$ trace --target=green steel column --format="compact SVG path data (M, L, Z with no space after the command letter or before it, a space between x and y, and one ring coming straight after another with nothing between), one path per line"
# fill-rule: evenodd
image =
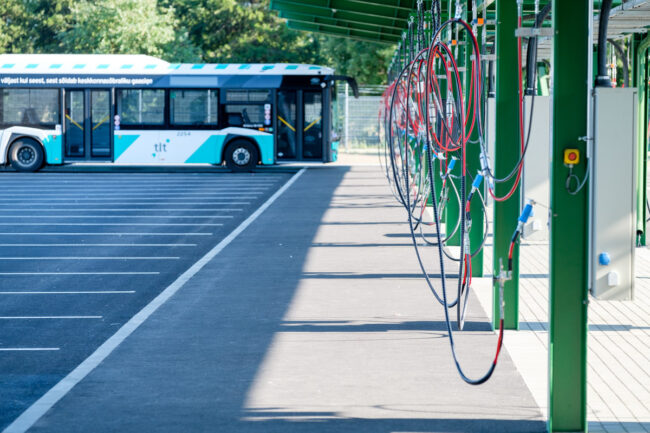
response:
M461 175L460 153L457 151L449 154L448 161L451 161L452 156L460 159L456 163L454 168L447 179L447 185L448 201L445 208L446 216L446 233L451 233L459 222L461 205L459 202L460 192L461 187L459 179L451 177L453 176L458 177ZM447 241L447 245L452 246L460 246L460 228L459 226L455 233ZM450 184L453 183L458 194L458 197Z
M496 177L505 177L520 160L519 102L517 39L514 34L517 26L517 3L513 0L496 0L496 67L495 162L494 172ZM499 275L500 259L505 269L508 264L508 251L512 235L516 227L520 209L520 190L518 186L515 192L510 199L503 202L494 201L493 237L493 263L494 275ZM519 329L518 312L519 248L517 244L514 249L512 279L506 282L504 288L504 325L506 329ZM494 283L493 324L495 328L499 326L499 285ZM506 195L513 185L513 181L496 184L495 192L498 197Z
M436 200L440 198L443 190L443 182L440 173L443 172L444 168L443 162L437 158L433 161L434 175L434 183L436 196ZM443 129L441 124L443 120L442 116L439 115L439 117L436 121L436 134L438 134L439 140L442 135ZM444 211L443 209L443 214L439 215L440 221L446 221L446 205ZM438 66L435 70L439 77L442 72L442 66ZM441 88L441 96L444 100L445 96L445 89Z
M647 177L648 133L647 129L648 121L648 81L650 74L648 60L648 51L650 48L650 37L646 37L643 41L637 41L635 37L633 44L633 76L636 82L638 89L638 117L637 138L638 142L637 159L637 232L641 232L638 238L638 245L647 245L646 240L647 210L646 206L647 196Z
M460 217L461 206L450 184L448 187L448 195L449 199L446 208L446 233L451 233L456 226ZM455 234L448 239L447 245L452 246L460 246L460 226ZM455 16L455 1L448 0L448 10L449 16ZM447 183L453 183L460 197L460 182L450 176L447 180ZM457 162L454 169L450 174L457 177L461 176L461 164ZM452 30L453 26L449 26L447 36L448 42L456 37ZM451 86L453 90L452 94L456 94L457 86L452 73ZM449 153L449 161L452 155L460 159L460 152ZM446 90L442 97L448 99ZM451 46L452 50L458 48Z
M472 224L470 232L470 250L473 251L479 247L483 239L484 233L484 212L479 195L476 193L472 200L470 212ZM480 161L479 129L477 124L475 124L470 137L466 150L467 171L473 178L480 169ZM472 84L471 69L473 51L470 38L465 38L465 60L466 70L464 78L464 86L465 92L464 96L466 104L469 97L469 89ZM472 276L477 277L483 277L483 251L481 250L472 260ZM465 18L472 16L472 0L465 0L465 10L468 11ZM476 34L480 49L482 41L481 32L478 30ZM468 186L467 193L469 194L471 186L468 181ZM473 115L470 111L467 116Z
M588 252L589 190L587 185L576 195L570 195L565 186L568 170L563 163L563 151L567 148L578 148L582 155L586 156L587 145L583 137L587 136L591 73L590 58L592 54L589 22L593 20L591 0L574 0L570 1L554 1L552 14L554 33L552 92L551 209L550 238L549 349L549 399L548 432L586 432L587 317L588 295ZM581 179L586 175L587 157L573 170Z
M442 160L436 158L434 162L434 170L436 170L434 178L437 196L435 197L440 198L443 190L443 182L440 173L444 173L446 165ZM442 100L443 110L447 95L446 86L446 79L439 79L440 83L440 96ZM436 71L438 78L444 74L444 68L441 61L437 59L438 65ZM439 123L437 123L437 131L439 139L442 140L444 136L444 127ZM441 221L447 222L447 205L445 205L442 213L439 217ZM449 193L450 189L447 184L444 189ZM444 117L441 115L439 122L444 122ZM445 231L449 230L447 225L445 227Z

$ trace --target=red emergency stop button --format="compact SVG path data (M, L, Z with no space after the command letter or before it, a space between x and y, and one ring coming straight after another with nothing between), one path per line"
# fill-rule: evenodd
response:
M564 164L571 165L575 165L579 163L580 154L578 149L565 149L564 152Z

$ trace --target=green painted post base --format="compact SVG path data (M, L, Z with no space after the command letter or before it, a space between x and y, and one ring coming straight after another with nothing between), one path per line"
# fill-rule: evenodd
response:
M637 153L637 221L638 245L643 246L647 245L646 240L647 212L646 201L647 203L647 166L649 139L649 134L648 127L650 120L649 112L650 92L650 47L650 35L642 41L632 41L634 64L633 73L635 84L639 90L638 93L639 102L638 109L638 125L637 138L638 142Z
M519 94L517 60L517 40L514 35L517 24L517 3L509 0L497 0L496 54L497 58L496 72L495 157L495 176L500 177L506 176L518 162L520 157L520 139L518 123L519 114L518 103ZM518 187L510 199L503 202L494 201L493 275L500 274L500 262L507 271L508 263L508 252L512 235L516 228L520 209L520 191ZM519 248L516 244L513 254L512 278L504 284L504 325L506 329L519 329L518 305L519 259ZM493 325L496 329L499 325L500 310L499 299L499 285L494 283ZM512 182L496 184L495 192L498 197L504 196L511 190Z
M548 432L587 432L586 412L588 276L588 259L589 189L588 185L575 195L568 194L565 184L569 169L563 164L563 151L567 148L577 148L582 155L586 155L586 142L580 138L587 136L588 125L587 116L590 94L592 43L588 25L593 19L592 0L574 0L570 1L554 1L552 14L554 34L553 80L551 190L549 307L549 387ZM586 158L572 170L581 180L585 175L587 167Z
M472 223L470 234L470 251L477 251L481 246L485 232L485 213L479 195L475 194L470 205L470 215ZM480 159L479 128L475 125L472 131L469 142L466 148L467 173L473 178L480 169ZM471 86L471 74L469 73L472 62L472 49L466 49L464 61L466 66L466 71L464 75L465 102L469 99L469 90ZM472 258L471 265L472 270L471 275L474 277L483 277L483 248ZM467 16L472 16L472 1L466 0L466 6ZM478 31L477 36L480 50L482 46L482 32ZM465 47L471 47L471 42L467 38ZM484 120L485 113L481 113Z

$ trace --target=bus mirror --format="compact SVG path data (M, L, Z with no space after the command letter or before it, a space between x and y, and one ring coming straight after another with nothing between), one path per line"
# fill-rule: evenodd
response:
M359 98L359 90L358 85L354 77L340 75L336 75L331 78L338 81L346 81L350 86L352 88L353 94L355 98Z

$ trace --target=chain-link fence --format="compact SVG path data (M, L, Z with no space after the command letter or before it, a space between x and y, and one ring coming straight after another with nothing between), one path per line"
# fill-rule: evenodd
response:
M377 148L380 144L379 137L379 130L378 115L381 102L381 96L387 87L383 85L360 86L359 91L360 95L358 99L354 98L351 88L346 84L339 87L338 91L337 100L338 123L341 137L341 145L344 150Z

